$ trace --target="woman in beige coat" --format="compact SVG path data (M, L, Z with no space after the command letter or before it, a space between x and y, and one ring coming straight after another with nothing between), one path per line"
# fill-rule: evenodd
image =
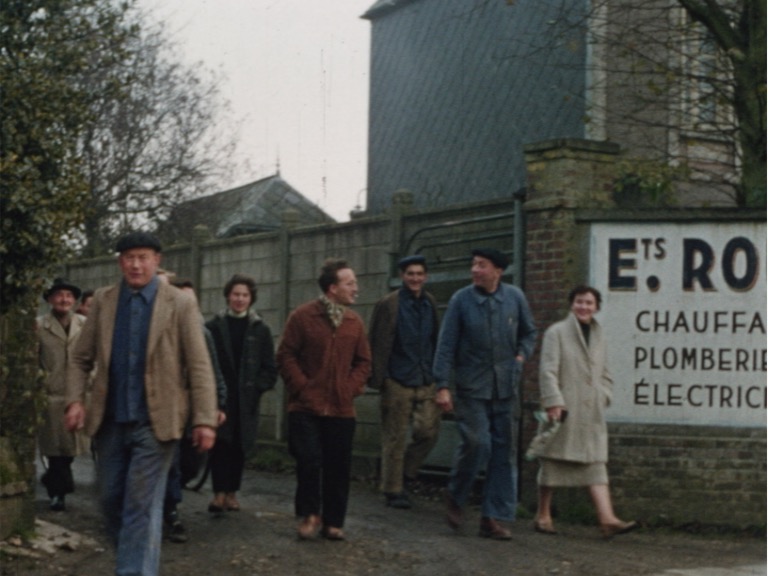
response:
M540 452L539 501L534 527L540 533L555 534L551 513L551 505L554 488L560 486L587 486L596 509L601 531L606 538L627 532L637 527L636 522L624 522L615 515L611 502L606 465L608 458L608 438L604 412L611 400L612 380L606 365L606 341L600 326L593 316L600 309L601 297L600 292L590 286L578 286L569 293L571 312L567 318L551 326L545 333L542 349L539 378L541 402L549 420L561 423L558 431Z

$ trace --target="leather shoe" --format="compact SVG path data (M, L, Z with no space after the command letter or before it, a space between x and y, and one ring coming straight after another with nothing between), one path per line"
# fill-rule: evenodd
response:
M322 536L328 540L339 541L345 540L345 536L341 528L329 526L325 526L322 530Z
M551 520L547 521L534 520L534 530L539 533L547 535L555 535L559 532L555 529Z
M412 505L406 493L403 492L399 493L385 493L386 502L386 506L398 509L410 509Z
M512 536L510 531L495 520L491 518L482 518L481 520L479 534L482 537L498 540L511 540Z
M608 538L627 533L639 527L638 523L634 521L625 522L620 521L610 524L601 524L600 530L604 538Z
M444 489L443 495L446 508L446 522L455 530L459 528L463 520L463 512L460 506L454 500L448 489Z
M208 510L211 513L216 513L216 514L224 512L225 506L225 497L224 493L215 493L213 500L209 503Z
M226 494L225 499L226 509L229 511L240 511L240 505L234 493Z
M305 517L299 525L297 531L299 538L305 540L314 539L317 535L321 527L321 518L317 515L310 515Z
M65 496L53 496L50 501L49 508L53 511L66 511Z

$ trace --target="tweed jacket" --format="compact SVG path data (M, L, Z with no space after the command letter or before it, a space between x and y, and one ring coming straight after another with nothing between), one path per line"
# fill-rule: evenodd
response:
M381 389L387 373L388 364L397 334L397 325L400 288L388 294L376 303L371 318L369 334L369 338L372 355L372 371L369 386L374 389ZM422 296L427 298L431 305L433 317L433 325L432 344L434 349L436 345L439 328L437 309L437 302L431 293L424 291Z
M585 340L576 317L571 313L567 318L553 325L545 332L541 354L539 382L542 407L564 406L568 411L568 416L542 453L542 457L582 463L608 462L608 440L605 411L610 402L613 382L606 365L607 361L607 349L605 337L599 323L593 319L590 327L589 346Z
M258 431L260 398L263 393L274 388L277 378L277 370L274 353L274 344L270 329L256 313L249 313L241 361L239 366L235 365L230 334L225 311L217 315L205 324L214 341L216 353L227 388L236 392L232 394L228 393L227 420L217 433L217 439L233 440L236 423L239 423L240 435L239 441L247 456L253 450Z
M288 391L288 412L308 412L320 416L355 418L354 398L361 394L370 375L371 355L363 321L358 314L348 309L344 310L342 323L335 329L320 298L297 307L287 320L277 354L279 370Z
M193 298L172 286L160 282L155 298L149 330L144 381L150 421L156 438L160 441L180 440L188 420L192 426L202 425L217 428L217 406L215 382L209 354L200 325L200 313ZM74 350L67 374L66 403L83 402L89 374L96 366L91 402L86 419L86 432L92 436L99 430L105 415L109 385L109 370L120 283L96 291L90 312Z
M86 319L80 315L71 312L69 330L65 331L60 323L50 312L37 318L36 325L39 344L39 359L40 367L45 373L44 385L48 404L42 415L42 422L38 432L38 441L41 454L48 456L76 456L84 451L85 443L82 434L69 432L64 426L66 372L68 362Z

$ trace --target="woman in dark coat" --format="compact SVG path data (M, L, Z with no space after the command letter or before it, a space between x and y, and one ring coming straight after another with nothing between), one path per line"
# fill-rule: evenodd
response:
M214 497L208 508L210 512L235 511L241 509L235 494L240 487L246 457L253 451L258 430L259 408L261 394L273 388L277 377L273 341L270 329L256 313L249 310L256 300L256 282L249 276L235 273L223 288L228 308L205 324L213 336L219 361L227 387L226 422L217 430L217 440L209 456Z

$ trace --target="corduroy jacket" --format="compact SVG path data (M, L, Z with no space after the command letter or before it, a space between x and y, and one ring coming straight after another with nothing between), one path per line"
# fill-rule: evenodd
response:
M355 418L354 398L363 392L371 371L371 353L363 321L357 313L345 308L341 325L336 329L329 319L327 310L319 298L300 306L291 313L286 323L277 354L277 363L288 392L288 412L307 412L321 416Z

